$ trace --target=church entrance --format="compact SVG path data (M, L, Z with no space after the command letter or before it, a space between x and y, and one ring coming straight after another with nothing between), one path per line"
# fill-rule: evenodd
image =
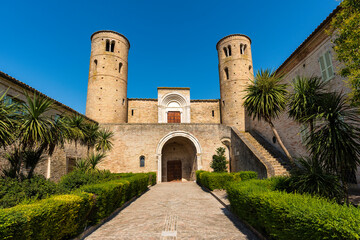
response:
M183 137L173 137L167 141L164 145L162 149L162 161L161 166L162 170L161 172L162 174L161 178L162 182L181 181L195 181L195 171L197 170L197 166L196 149L192 141L187 138Z
M181 181L182 179L182 174L181 161L179 160L174 160L172 161L168 161L167 164L167 180L168 182L177 181Z

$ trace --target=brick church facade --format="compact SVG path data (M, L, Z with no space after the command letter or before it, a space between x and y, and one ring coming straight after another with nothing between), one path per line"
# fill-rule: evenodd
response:
M225 147L230 171L251 170L257 171L260 177L267 177L288 174L288 167L286 159L269 126L261 121L253 120L248 117L243 106L244 90L254 77L251 50L251 38L242 34L233 34L220 39L216 46L219 64L220 99L191 99L190 88L158 87L156 99L134 98L127 97L127 75L130 41L123 35L114 31L105 30L96 32L91 36L91 51L86 110L86 119L96 122L114 132L113 149L98 167L116 172L144 172L153 171L158 173L158 182L175 181L195 181L195 171L200 169L209 170L212 157L218 147ZM345 80L335 73L341 65L336 59L331 38L325 32L331 20L340 8L336 8L285 61L277 70L285 74L284 82L290 83L297 76L320 76L329 83L329 88L349 93ZM284 113L274 123L291 155L296 156L308 154L302 143L301 126L292 120ZM56 180L69 170L70 160L84 155L86 151L80 150L75 157L71 145L66 150L60 151L59 156L48 160L38 166L38 172ZM36 91L5 74L0 75L2 89L11 88L30 88L30 93ZM58 102L60 108L71 114L76 112Z

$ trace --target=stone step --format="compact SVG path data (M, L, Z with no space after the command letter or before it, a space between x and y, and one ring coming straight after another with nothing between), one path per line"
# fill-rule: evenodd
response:
M272 166L274 168L275 176L285 176L290 174L286 168L287 164L282 164L281 160L276 158L265 149L250 133L246 132L244 134L249 143L251 143L259 154L265 158L267 162L269 162Z

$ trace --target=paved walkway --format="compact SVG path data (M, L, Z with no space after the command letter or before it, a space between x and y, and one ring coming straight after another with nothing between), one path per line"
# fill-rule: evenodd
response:
M258 239L244 226L210 194L204 191L195 182L188 182L186 183L163 183L155 185L151 189L120 212L114 218L107 222L86 238L87 240L100 239L104 240L115 239L161 239L165 240L176 239Z

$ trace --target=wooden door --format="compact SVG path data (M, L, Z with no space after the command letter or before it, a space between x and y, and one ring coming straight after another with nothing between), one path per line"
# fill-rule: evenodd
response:
M173 161L168 161L167 164L167 180L168 182L175 181L181 181L182 177L182 172L181 161L179 160L175 160Z
M181 123L181 116L180 111L169 111L167 117L168 115L168 121L166 122L171 123Z

